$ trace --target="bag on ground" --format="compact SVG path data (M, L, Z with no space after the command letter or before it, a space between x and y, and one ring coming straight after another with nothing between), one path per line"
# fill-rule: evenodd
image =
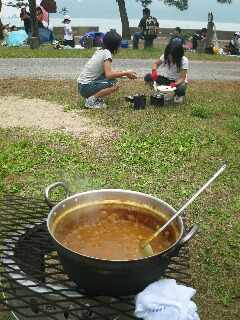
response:
M87 38L92 38L93 46L96 47L102 47L102 40L104 36L104 33L100 32L95 32L94 31L90 32L85 33L85 35L79 40L79 44L82 46L84 46L84 40Z

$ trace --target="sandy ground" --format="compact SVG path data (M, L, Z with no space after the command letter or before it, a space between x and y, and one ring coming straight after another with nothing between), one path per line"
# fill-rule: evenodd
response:
M80 137L86 134L96 138L101 136L106 133L108 130L94 123L93 120L87 118L80 115L81 111L74 110L66 112L63 111L63 106L38 99L24 99L14 96L7 96L5 97L0 97L0 107L1 113L0 122L0 126L4 128L11 127L35 127L41 129L47 129L53 131L60 131L72 134L75 136Z

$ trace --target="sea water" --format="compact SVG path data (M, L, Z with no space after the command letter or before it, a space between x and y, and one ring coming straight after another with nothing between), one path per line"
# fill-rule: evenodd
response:
M122 26L120 16L119 19L111 19L89 18L73 18L71 22L71 27L78 26L99 26L99 31L103 32L107 32L111 26L115 26L118 33L122 34ZM183 29L198 30L204 27L207 27L207 22L199 21L192 21L170 20L159 20L160 30L161 33L161 28L170 28L174 29L177 26ZM228 23L223 23L215 21L216 31L234 31L232 32L240 31L240 24ZM6 18L2 18L2 24L9 23L11 25L15 25L18 27L23 27L23 24L21 20L17 18L12 19ZM59 27L63 26L62 22L62 18L51 18L51 13L49 19L49 24L55 27ZM129 19L129 27L137 27L139 23L139 19ZM47 26L47 22L44 22L44 25Z

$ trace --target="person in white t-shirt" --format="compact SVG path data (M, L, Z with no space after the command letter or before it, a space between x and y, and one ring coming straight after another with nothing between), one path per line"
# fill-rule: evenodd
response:
M63 22L64 24L64 35L65 45L74 48L75 46L74 35L77 34L77 31L73 31L70 24L71 20L70 16L66 15Z
M144 78L145 83L152 85L156 80L156 84L159 85L170 86L175 89L174 102L178 103L182 102L185 95L188 80L187 79L187 73L189 66L188 58L184 56L184 51L183 47L180 43L176 42L170 42L166 47L163 55L159 59L154 62L152 69L152 73L147 73ZM164 76L157 74L157 69L163 64L166 68L166 75Z

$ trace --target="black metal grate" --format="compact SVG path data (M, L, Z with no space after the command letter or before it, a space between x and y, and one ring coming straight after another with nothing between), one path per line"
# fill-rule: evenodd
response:
M0 285L3 295L0 299L0 311L12 311L17 319L42 319L46 320L51 319L88 319L111 320L116 319L121 320L136 319L133 314L135 307L134 300L134 296L122 297L117 298L96 296L86 296L83 290L79 289L64 273L58 259L57 254L51 244L51 239L46 227L46 220L48 215L49 209L42 199L26 198L21 197L5 196L0 202L0 252L1 258L0 271L1 281ZM164 275L165 278L174 278L179 284L191 285L190 265L188 248L185 246L180 251L178 257L174 257Z

